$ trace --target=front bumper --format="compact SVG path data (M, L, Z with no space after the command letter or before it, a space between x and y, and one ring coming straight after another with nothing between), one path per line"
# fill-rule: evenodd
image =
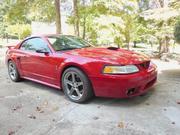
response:
M103 97L122 98L126 98L140 95L147 92L150 87L156 82L157 78L157 72L156 68L152 67L147 70L142 71L134 74L122 75L103 75L96 77L90 77L90 79L92 83L95 95L98 96Z

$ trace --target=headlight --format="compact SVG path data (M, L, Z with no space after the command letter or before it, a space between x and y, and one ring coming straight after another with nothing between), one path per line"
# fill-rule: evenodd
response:
M103 73L108 74L124 74L135 73L139 71L139 69L134 65L127 65L123 66L105 66L103 70Z

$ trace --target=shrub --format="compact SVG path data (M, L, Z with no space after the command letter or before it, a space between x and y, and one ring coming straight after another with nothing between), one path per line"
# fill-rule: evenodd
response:
M31 26L28 24L16 24L14 25L9 25L7 29L8 29L7 32L8 30L8 35L15 36L19 38L17 39L22 39L26 37L31 35Z

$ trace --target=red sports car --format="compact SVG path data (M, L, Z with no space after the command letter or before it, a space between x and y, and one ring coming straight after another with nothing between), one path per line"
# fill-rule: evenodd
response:
M98 47L94 47L87 42L79 38L73 36L61 35L45 35L41 36L35 36L29 37L24 40L15 46L10 46L6 54L6 62L8 66L8 70L11 80L16 82L21 80L21 78L27 79L63 90L65 94L71 101L79 103L86 101L92 97L93 95L98 96L118 98L126 98L135 96L140 95L146 92L148 88L152 86L157 80L157 69L156 67L147 56L130 51L122 49L111 47L103 48Z

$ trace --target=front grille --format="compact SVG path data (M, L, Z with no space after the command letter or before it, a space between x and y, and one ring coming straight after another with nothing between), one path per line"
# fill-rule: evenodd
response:
M150 65L150 61L145 61L147 62L144 62L140 64L139 65L144 68L147 69L148 69Z

